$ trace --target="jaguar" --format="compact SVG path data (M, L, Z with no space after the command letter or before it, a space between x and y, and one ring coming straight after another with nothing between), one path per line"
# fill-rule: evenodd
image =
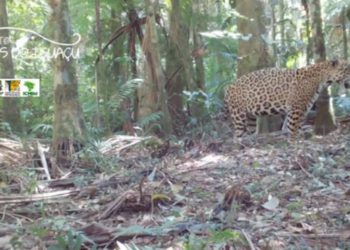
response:
M238 78L235 83L227 86L225 90L224 98L225 106L232 120L236 136L241 137L252 132L248 127L249 121L254 120L259 116L282 114L286 115L286 127L293 142L297 137L299 127L303 119L318 97L322 89L327 87L334 83L343 84L345 88L350 88L350 65L344 60L328 60L296 69L266 68L249 73Z

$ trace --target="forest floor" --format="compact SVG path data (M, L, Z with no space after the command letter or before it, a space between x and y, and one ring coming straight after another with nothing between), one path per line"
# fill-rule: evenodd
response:
M197 140L188 139L169 143L125 136L115 136L99 145L102 156L93 163L80 157L69 169L60 169L62 177L58 179L33 181L33 174L28 174L28 170L3 165L1 169L0 195L0 249L51 249L241 249L350 249L350 151L350 135L336 131L326 136L302 140L295 144L289 144L283 136L266 143L266 139L253 141L248 147L234 143L230 135L225 138L212 138L204 136ZM35 169L36 176L46 174ZM101 162L108 163L104 168Z

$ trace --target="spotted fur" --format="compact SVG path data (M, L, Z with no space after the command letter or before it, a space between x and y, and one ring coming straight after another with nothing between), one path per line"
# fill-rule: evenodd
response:
M261 116L277 114L283 114L287 115L287 127L292 140L296 139L299 127L302 120L307 112L313 105L322 89L335 82L347 85L350 78L350 65L345 61L332 60L323 62L297 69L283 69L271 68L255 71L242 76L233 84L228 86L225 91L225 103L235 128L235 133L238 138L246 133L253 132L248 129L249 120L256 120L256 116Z

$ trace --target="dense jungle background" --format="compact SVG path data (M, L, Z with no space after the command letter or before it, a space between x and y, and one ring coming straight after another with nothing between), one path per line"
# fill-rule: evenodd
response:
M130 0L34 0L30 1L0 0L0 79L40 79L40 97L0 97L0 249L350 249L350 243L350 126L350 93L340 86L324 90L307 116L296 143L288 143L288 136L281 132L284 116L259 117L257 127L258 134L243 143L236 140L233 129L224 113L224 88L246 73L268 67L297 68L329 59L349 59L350 1L346 0Z

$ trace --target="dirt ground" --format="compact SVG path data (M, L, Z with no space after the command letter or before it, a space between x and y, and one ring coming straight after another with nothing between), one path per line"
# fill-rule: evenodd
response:
M149 138L114 136L98 145L100 153L95 162L80 155L70 168L60 169L62 177L48 180L51 169L49 164L47 174L42 164L34 163L32 168L1 165L0 200L0 249L234 249L350 249L350 135L338 130L324 137L314 137L291 144L282 136L269 140L270 136L249 141L249 145L233 143L232 138L214 138L187 139L166 142Z

